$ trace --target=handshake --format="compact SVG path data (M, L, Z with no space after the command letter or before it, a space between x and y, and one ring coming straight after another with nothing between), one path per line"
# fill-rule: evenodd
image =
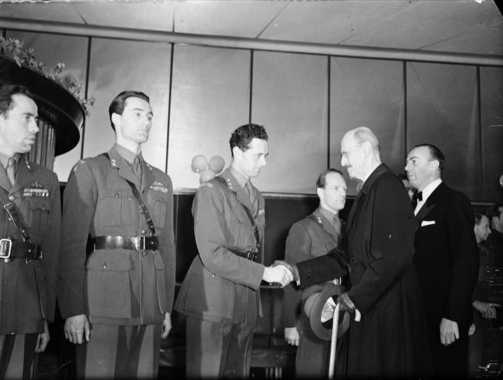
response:
M265 268L262 279L269 283L277 283L284 287L293 281L299 281L299 276L297 268L293 265L288 264L284 261L276 260L272 265Z

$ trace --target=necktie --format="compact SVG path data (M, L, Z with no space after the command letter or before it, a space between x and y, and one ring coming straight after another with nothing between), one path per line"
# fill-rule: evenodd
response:
M252 210L255 211L255 203L254 205L255 199L254 192L252 186L250 182L248 182L245 184L245 188L247 192L251 204L253 208Z
M418 192L415 192L412 198L412 202L413 208L414 210L416 207L418 202L422 201L422 192L420 191L416 191Z
M13 157L12 157L8 159L6 170L7 175L10 182L13 187L15 183L15 161Z
M137 155L133 161L132 166L132 170L135 175L138 179L139 184L140 182L140 186L141 188L142 176L142 168L140 159Z

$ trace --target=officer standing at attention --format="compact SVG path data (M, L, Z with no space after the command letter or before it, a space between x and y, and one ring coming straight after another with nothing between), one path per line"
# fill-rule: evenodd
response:
M236 129L232 134L229 142L233 159L231 165L219 176L201 185L193 201L194 230L198 253L190 267L180 290L176 303L176 310L187 316L187 331L186 372L187 378L247 377L250 365L252 338L260 308L259 287L262 280L279 283L283 286L293 279L285 266L265 267L262 263L262 248L265 220L264 198L251 182L251 178L256 177L265 165L269 153L267 132L261 125L247 124Z
M62 245L58 300L65 323L65 336L70 342L78 344L76 365L78 378L157 378L161 335L166 338L171 328L171 312L175 281L175 252L173 230L173 197L171 180L166 174L146 163L141 154L141 145L148 140L153 116L148 96L137 91L124 91L115 97L109 107L109 117L116 136L116 143L108 152L82 161L75 166L64 193ZM90 238L87 255L88 234Z
M0 228L0 379L9 378L32 379L34 353L43 352L49 340L48 321L52 321L54 316L56 270L60 232L60 194L57 176L51 171L39 165L29 162L26 155L35 141L36 134L39 130L37 125L38 109L33 97L26 88L16 85L1 85L0 90Z
M330 253L339 255L341 262L346 259L345 254L338 250L342 240L339 213L345 206L347 186L341 171L334 169L328 169L320 174L316 182L316 188L319 201L319 206L312 214L297 222L290 228L285 247L285 261L294 264ZM312 299L323 290L323 285L314 285L301 292L291 284L284 288L283 307L283 316L285 325L284 334L285 340L291 345L298 346L296 353L296 377L303 378L322 378L326 376L328 370L330 349L330 342L319 339L312 331L309 322L309 316L303 310L308 309ZM341 286L341 279L334 275L333 283Z

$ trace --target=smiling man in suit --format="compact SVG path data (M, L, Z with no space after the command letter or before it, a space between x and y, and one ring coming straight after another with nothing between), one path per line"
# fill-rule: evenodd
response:
M415 237L415 254L414 261L423 295L436 376L467 377L468 353L468 329L472 320L471 302L478 271L478 259L476 242L473 230L474 219L469 200L465 195L448 187L442 181L442 171L445 157L438 147L430 144L422 144L414 147L408 154L405 168L411 185L417 190L417 201L414 212L420 225Z

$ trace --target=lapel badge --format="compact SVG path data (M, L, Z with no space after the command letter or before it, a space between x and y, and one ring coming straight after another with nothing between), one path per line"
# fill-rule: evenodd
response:
M117 167L117 161L113 158L110 159L111 166L116 167Z

